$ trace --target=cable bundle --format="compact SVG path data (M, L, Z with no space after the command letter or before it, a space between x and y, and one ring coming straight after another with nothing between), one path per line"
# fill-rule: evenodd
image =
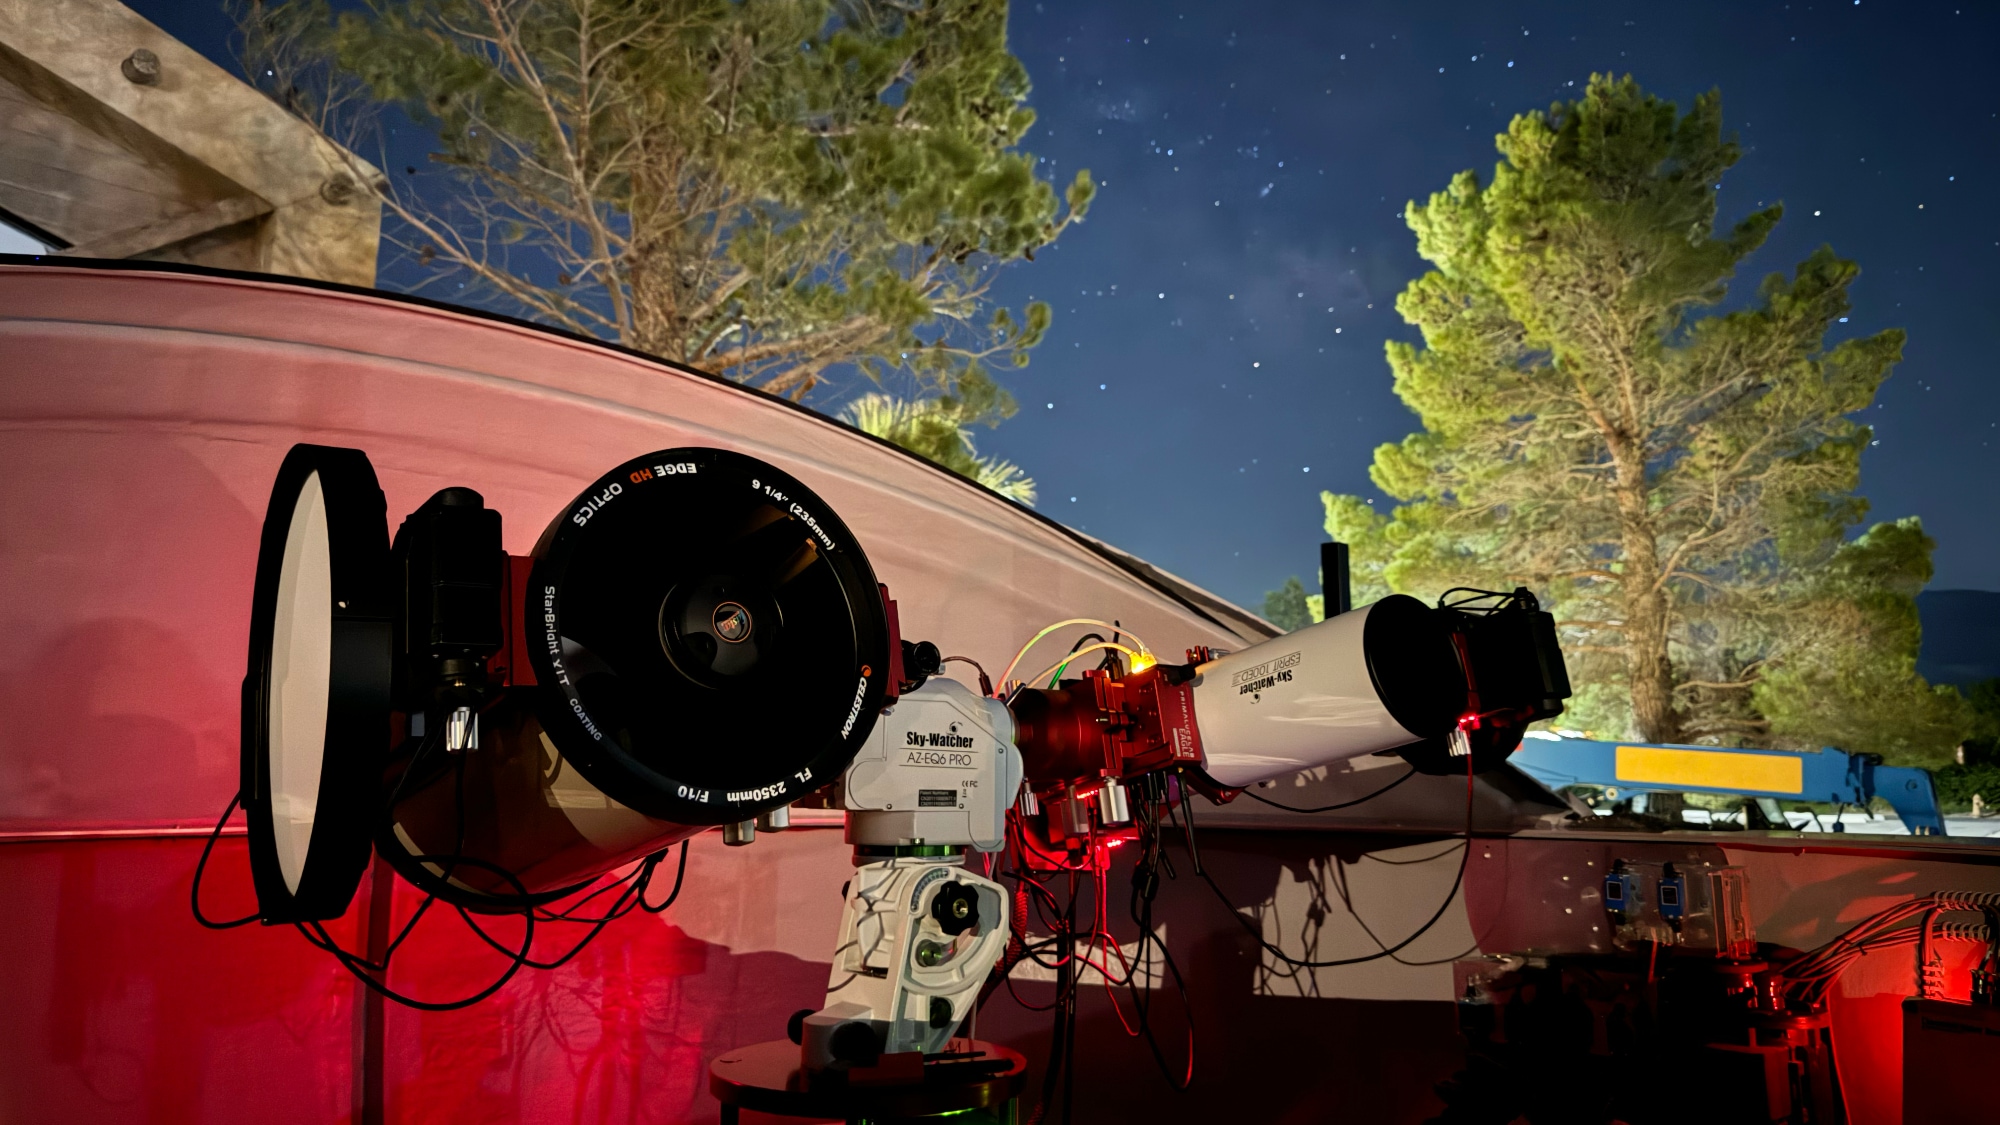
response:
M554 969L570 961L613 921L640 907L651 913L663 913L678 898L684 880L689 842L683 840L673 889L663 903L647 902L645 895L668 850L651 853L622 875L602 876L580 891L581 896L559 913L539 905L520 911L524 928L518 948L500 943L462 906L453 906L466 926L486 944L508 959L507 967L490 984L471 995L447 1001L429 1001L406 995L388 986L386 979L392 957L439 898L428 892L384 949L378 961L346 949L317 921L294 923L307 942L330 954L364 985L393 1002L422 1011L448 1011L468 1007L500 990L521 968ZM259 921L259 914L221 921L208 918L200 907L202 878L218 837L241 801L241 793L231 799L204 845L191 885L190 902L195 919L209 929L229 929ZM459 866L484 870L508 884L523 901L531 898L516 874L482 859L458 854L412 856L413 861L441 868L440 879L448 881ZM590 928L567 952L546 961L532 957L536 925L582 925ZM388 801L391 807L418 763L428 754L443 752L435 736L420 741ZM463 759L456 761L455 798L458 820L458 845L462 849L465 837ZM584 906L615 890L619 892L608 909L598 916L578 916Z
M1813 1009L1823 1004L1831 987L1850 966L1869 951L1908 945L1918 946L1919 995L1935 995L1935 972L1931 972L1927 986L1926 967L1933 963L1932 943L1940 941L1979 942L1988 945L1987 964L1996 958L1995 936L2000 933L2000 892L1938 892L1887 908L1865 920L1827 944L1801 955L1782 968L1786 996L1796 1008ZM1980 922L1939 921L1937 915L1949 912L1981 913L1986 917Z
M1098 972L1116 1016L1129 1037L1144 1038L1163 1075L1178 1089L1185 1089L1193 1078L1194 1030L1191 1019L1185 1029L1184 1064L1172 1065L1151 1024L1155 999L1151 985L1163 976L1172 980L1184 1013L1190 1013L1185 981L1170 952L1158 937L1151 914L1161 871L1175 877L1161 840L1159 819L1164 787L1148 785L1134 805L1139 849L1127 908L1138 932L1137 947L1128 951L1109 931L1108 856L1101 859L1094 835L1080 858L1039 847L1016 812L1009 812L1009 835L1017 862L1000 875L1017 881L1016 940L1021 941L1020 956L1002 963L1002 971L1026 959L1056 974L1056 997L1046 1006L1022 1000L1009 977L1001 976L1011 996L1025 1009L1053 1013L1054 1024L1040 1103L1030 1121L1043 1122L1060 1093L1063 1121L1071 1120L1074 1091L1077 1005L1087 968ZM1025 941L1025 926L1030 912L1051 937ZM1129 1017L1117 994L1126 991L1132 1011ZM1089 914L1080 917L1079 904L1088 899Z
M1457 874L1444 902L1422 926L1391 945L1355 914L1379 950L1360 956L1322 961L1294 958L1264 938L1257 926L1237 908L1203 864L1187 792L1158 774L1136 779L1132 791L1138 853L1131 880L1129 912L1138 932L1137 947L1127 951L1108 931L1108 858L1099 861L1099 840L1093 833L1080 858L1041 847L1017 811L1009 813L1009 839L1015 863L1000 874L1017 882L1017 940L1024 932L1029 906L1051 937L1023 942L1019 957L1004 961L999 972L1011 996L1026 1009L1053 1013L1055 1020L1040 1104L1029 1121L1039 1125L1060 1099L1062 1122L1072 1120L1076 1008L1085 968L1099 972L1116 1015L1128 1036L1144 1038L1163 1075L1178 1090L1191 1085L1194 1069L1195 1031L1182 972L1154 929L1152 910L1162 879L1179 877L1165 847L1165 826L1180 829L1192 872L1273 959L1300 970L1392 959L1434 927L1456 898L1469 854L1473 785L1468 769L1466 835L1454 845L1462 852ZM1156 963L1172 981L1188 1021L1183 1062L1176 1067L1152 1028ZM1046 1005L1028 1004L1004 975L1017 960L1029 960L1057 975L1056 999ZM1411 776L1407 774L1370 795L1329 808L1345 808L1383 794ZM1131 1018L1118 998L1120 988L1130 997ZM1088 898L1089 914L1079 917L1079 904Z

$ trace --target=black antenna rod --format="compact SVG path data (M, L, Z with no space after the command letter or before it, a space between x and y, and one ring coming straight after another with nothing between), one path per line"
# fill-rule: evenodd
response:
M1329 618L1353 609L1348 545L1336 541L1320 544L1321 578L1325 616Z

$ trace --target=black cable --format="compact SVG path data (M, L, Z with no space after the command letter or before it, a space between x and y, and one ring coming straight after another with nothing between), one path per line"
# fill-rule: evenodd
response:
M1082 635L1074 642L1068 654L1072 656L1087 643L1106 643L1106 639L1101 634L1090 632ZM1114 633L1114 637L1118 634Z
M1084 634L1076 639L1063 662L1054 673L1058 681L1063 672L1067 670L1070 660L1085 644L1090 642L1105 643L1105 638L1100 634L1093 632ZM1114 633L1114 638L1119 634Z
M1187 822L1183 832L1183 842L1189 853L1194 874L1206 880L1207 876L1201 861L1195 835L1194 817L1192 809L1192 794L1184 784L1178 786L1180 794L1179 813L1175 813L1176 807L1172 802L1168 806L1170 819L1177 828L1181 827L1177 816L1184 816Z
M454 905L455 909L470 930L491 948L510 958L518 958L521 967L547 971L559 968L580 953L616 916L606 918L598 922L565 953L551 961L537 961L525 950L517 953L496 941L481 927L466 908ZM533 920L533 915L524 913L523 917ZM620 902L624 902L627 896L621 895Z
M231 799L204 844L191 885L190 904L193 915L200 925L213 930L225 930L239 927L258 921L262 917L261 910L239 919L223 921L212 920L205 916L199 902L201 886L207 862L225 824L241 802L240 789Z
M646 902L643 889L639 896L639 906L648 913L660 914L673 905L681 891L686 869L689 841L684 839L681 843L680 857L673 888L666 900L656 906Z
M520 955L523 966L546 971L559 968L575 957L612 922L630 912L635 888L643 892L643 884L621 879L611 885L624 887L623 891L603 916L591 923L591 928L565 953L551 961L538 961L524 954ZM464 907L454 906L467 926L489 946L507 956L517 956L514 952L496 941L484 930ZM533 918L533 912L527 912L528 917Z
M1241 793L1261 803L1290 812L1311 814L1338 810L1365 803L1394 789L1416 775L1418 771L1413 766L1408 772L1392 781L1387 785L1362 797L1330 805L1308 808L1289 806L1258 795L1254 788L1244 788Z
M658 864L660 852L644 858L634 870L595 887L559 913L539 905L533 908L538 921L545 923L591 925L629 912L629 908L615 915L608 911L605 915L581 917L576 912L605 895L650 878L652 866ZM619 909L615 902L611 910Z
M1456 899L1469 863L1473 802L1472 764L1468 757L1466 830L1460 864L1450 891L1433 915L1413 933L1392 947L1385 947L1376 953L1350 958L1315 961L1293 958L1266 940L1259 929L1238 909L1211 876L1199 866L1194 846L1191 809L1186 837L1191 859L1197 862L1195 872L1209 887L1247 933L1267 952L1280 961L1297 968L1322 968L1364 963L1393 956L1429 931L1443 916Z
M394 954L437 900L435 892L427 892L397 936L387 944L378 971L386 973ZM382 807L391 815L403 788L425 753L442 745L441 739L434 735L426 735L412 753L411 760L392 791L390 801ZM457 776L455 780L458 794L454 855L464 850L463 785L463 758L456 761ZM442 869L441 877L449 881L456 865Z
M1426 864L1442 858L1457 849L1459 841L1453 841L1452 846L1448 846L1431 855L1412 859L1386 859L1373 853L1364 853L1363 858L1373 862L1388 866L1409 866Z
M1128 974L1127 986L1142 1036L1163 1076L1175 1089L1185 1091L1191 1084L1194 1062L1194 1027L1184 979L1166 944L1158 939L1152 921L1152 910L1159 886L1158 874L1165 856L1159 829L1158 806L1150 797L1140 802L1139 829L1142 837L1140 858L1135 862L1129 910L1139 934L1134 966ZM1188 1021L1187 1059L1179 1077L1174 1073L1151 1025L1153 999L1150 988L1140 988L1135 979L1143 968L1149 983L1152 977L1151 967L1152 949L1157 946L1166 971L1172 978Z
M341 947L320 921L294 923L307 942L334 956L342 966L373 991L401 1005L423 1011L448 1011L467 1007L496 993L523 967L554 969L573 958L609 924L640 906L652 913L662 913L676 901L684 883L689 842L683 840L673 891L657 906L644 900L652 875L667 853L663 850L647 857L635 873L601 886L559 913L532 906L520 911L525 926L519 950L501 944L482 928L464 907L453 905L469 929L508 960L507 968L489 985L472 996L450 1001L425 1001L393 989L379 978L387 975L393 956L438 898L428 892L384 950L379 963ZM454 852L444 855L412 855L412 862L437 868L441 879L449 881L460 864L482 868L499 877L524 901L531 897L521 879L504 867L465 854L464 763L462 758L454 762L453 801L457 824ZM211 919L202 913L199 898L206 867L223 827L241 803L240 789L231 799L205 842L191 885L190 905L197 922L210 929L230 929L260 920L261 912L225 922ZM531 958L537 916L548 922L569 922L591 926L590 931L558 959L544 963ZM428 737L417 742L384 807L391 811L437 741ZM601 917L581 918L574 916L584 905L615 889L621 893Z
M1461 609L1489 599L1499 599L1500 604L1493 607L1489 611L1498 609L1517 599L1517 594L1513 592L1493 591L1470 587L1454 587L1441 594L1437 603L1439 608ZM1465 593L1473 595L1447 604L1447 599L1454 593Z
M385 948L380 970L386 972L393 955L437 900L435 894L426 894L400 932Z
M665 850L650 854L632 875L614 882L586 897L585 902L619 886L624 889L602 916L592 919L568 918L569 911L557 916L560 920L590 924L591 929L565 953L549 962L523 957L524 967L547 971L559 968L574 958L601 933L606 926L643 905L651 913L663 913L677 898L684 880L688 841L683 840L674 889L666 900L657 907L646 904L644 897L654 873L666 854ZM492 939L462 906L458 911L470 929L491 947L508 956L516 954Z
M1392 956L1424 935L1443 915L1455 899L1466 867L1464 856L1450 892L1433 916L1411 935L1395 945L1375 953L1356 957L1319 961L1294 959L1264 939L1262 935L1238 910L1222 890L1206 872L1197 872L1247 932L1271 955L1286 964L1301 968L1316 968L1335 967L1369 962Z
M664 861L668 848L645 856L635 871L599 887L564 911L556 913L538 908L538 919L545 922L559 922L592 925L629 914L635 905L644 906L643 896L660 864ZM614 905L604 916L580 918L575 916L577 910L587 903L614 890L634 885L639 886L639 899L632 905ZM683 839L681 858L674 889L666 901L657 907L645 906L649 913L661 913L671 905L677 897L685 873L687 841Z
M523 913L524 933L522 946L518 953L511 951L508 966L493 983L471 996L457 1000L440 1002L420 1000L397 991L375 977L375 973L387 973L387 964L378 965L339 946L318 921L295 924L308 942L333 955L353 975L371 990L401 1005L423 1011L450 1011L468 1007L492 995L507 983L522 967L532 946L535 920L532 913ZM510 884L524 899L529 892L513 873L502 867L473 857L460 855L444 856L422 855L412 857L415 862L456 865L465 864L486 869Z
M1022 1009L1051 1015L1052 1024L1041 1099L1028 1120L1033 1125L1052 1125L1059 1104L1064 1121L1074 1121L1080 999L1086 970L1098 972L1108 989L1126 989L1138 1018L1137 1026L1124 1024L1128 1035L1144 1037L1163 1075L1176 1089L1187 1089L1192 1073L1193 1027L1189 1027L1189 1053L1178 1075L1153 1031L1151 985L1156 961L1162 978L1171 979L1184 1011L1190 1011L1185 976L1152 925L1151 904L1161 867L1171 868L1158 827L1158 794L1142 789L1136 810L1144 856L1135 874L1131 911L1140 931L1137 943L1130 951L1120 947L1115 954L1125 966L1122 974L1086 958L1084 928L1075 919L1087 886L1094 890L1094 899L1103 898L1106 871L1062 861L1068 857L1045 857L1070 878L1066 896L1059 898L1026 859L1043 853L1030 842L1019 814L1009 814L1009 839L1023 861L1000 871L1000 877L1014 880L1019 899L1033 898L1043 924L1053 936L1021 943L1021 956L1054 973L1056 996L1046 1005L1031 1004L1021 997L1010 975L1001 981ZM1098 949L1098 937L1104 938L1104 965L1109 965L1116 939L1110 935L1103 902L1096 902L1088 940L1090 950Z
M1050 1045L1044 1070L1042 1094L1033 1118L1036 1123L1044 1120L1050 1105L1054 1103L1063 1063L1067 1057L1064 1050L1067 1000L1075 995L1071 982L1075 975L1073 959L1065 958L1057 966L1057 998L1052 1007L1054 1012Z
M1072 983L1063 1018L1065 1022L1063 1073L1062 1125L1072 1125L1075 1066L1076 1020L1079 995L1083 973L1077 958L1076 907L1079 877L1072 871L1069 882L1069 908L1067 918L1066 935L1068 942L1068 958Z
M1386 949L1385 945L1354 906L1346 878L1346 863L1336 855L1334 884L1343 906L1367 935L1379 948ZM1456 962L1477 951L1479 946L1476 940L1467 950L1449 957L1425 961L1410 961L1396 954L1390 955L1397 963L1413 967L1419 967ZM1434 862L1449 853L1448 849L1419 860L1403 861L1389 861L1370 854L1365 857L1393 865L1408 865Z

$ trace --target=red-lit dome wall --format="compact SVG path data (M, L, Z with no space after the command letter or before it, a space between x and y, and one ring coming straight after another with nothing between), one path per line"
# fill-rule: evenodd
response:
M0 267L0 606L12 638L0 673L0 830L153 827L212 819L236 784L236 695L244 667L247 608L259 527L275 467L292 442L362 447L380 474L392 525L438 487L470 485L504 515L508 550L521 555L587 482L631 456L676 445L721 445L773 461L820 491L854 530L899 603L906 635L1002 664L1027 630L1073 607L1118 617L1157 645L1238 647L1260 636L1260 622L1191 591L1199 610L1145 582L1078 538L952 475L813 413L704 376L542 331L393 299L262 281L90 269Z
M506 516L506 546L521 554L583 485L632 454L685 443L724 446L777 462L837 507L900 602L904 634L1002 663L1029 630L1063 615L1116 616L1166 654L1193 643L1235 648L1265 635L1263 622L844 426L704 376L541 331L376 295L167 270L0 264L0 803L0 1122L701 1122L717 1119L704 1068L723 1049L778 1037L789 1012L821 1001L849 852L832 828L769 834L747 849L697 837L683 896L669 913L624 918L560 971L522 974L489 1000L458 1013L385 1010L289 928L202 931L189 917L188 890L201 839L236 785L237 702L257 533L275 467L297 440L365 448L379 471L393 522L443 485L470 485ZM1745 865L1760 937L1802 948L1820 944L1870 912L1928 890L1996 887L1991 856L1938 841L1803 839L1649 843L1519 825L1482 789L1481 839L1464 877L1463 909L1393 962L1298 973L1261 961L1230 914L1189 878L1161 894L1157 921L1175 949L1200 1031L1194 1089L1175 1094L1093 985L1078 1030L1082 1120L1319 1120L1331 1104L1354 1121L1419 1122L1442 1108L1432 1090L1461 1066L1450 960L1470 950L1596 949L1598 872L1617 855ZM1331 870L1386 933L1409 933L1455 883L1456 849L1350 832L1205 832L1206 869L1297 953L1355 957L1377 948L1332 901ZM1910 990L1909 953L1883 952L1844 979L1833 1008L1851 1120L1900 1119L1900 998ZM447 917L427 919L395 959L392 983L429 998L465 996L490 981L502 963ZM1424 806L1432 838L1454 830L1462 793L1449 778L1401 787L1377 827ZM212 915L240 914L250 902L240 836L218 847L206 894ZM1045 1019L1003 1000L981 1012L981 1033L1043 1056ZM407 917L415 894L387 879L362 895ZM1276 814L1264 824L1320 829L1327 821ZM1947 985L1962 995L1966 965L1956 952ZM1122 923L1125 873L1106 880ZM356 910L333 933L357 949ZM1045 1004L1051 985L1028 983L1025 998ZM1354 861L1394 849L1393 866ZM1174 1014L1166 1049L1181 1059Z
M1263 636L1263 623L1195 590L1138 576L1136 565L958 478L812 413L701 375L555 334L408 301L288 283L138 269L0 265L0 613L10 641L0 653L0 883L11 919L0 926L0 1121L713 1121L704 1065L722 1049L777 1036L792 1009L818 1003L849 856L837 830L789 831L736 850L698 839L682 901L668 915L627 918L559 973L524 973L498 995L463 1013L421 1014L357 1003L355 983L288 928L203 932L188 916L187 891L200 840L236 787L238 709L257 536L275 468L295 441L362 447L376 464L393 523L441 486L470 485L505 516L506 548L522 555L585 483L634 454L683 444L725 446L775 462L815 488L851 526L899 603L905 633L999 666L1033 627L1076 611L1116 616L1166 651L1196 643L1236 648ZM476 992L501 965L453 922L427 921L397 958L395 983L430 998ZM239 836L218 848L207 889L211 914L241 913L249 899ZM352 948L362 944L351 918L334 932Z

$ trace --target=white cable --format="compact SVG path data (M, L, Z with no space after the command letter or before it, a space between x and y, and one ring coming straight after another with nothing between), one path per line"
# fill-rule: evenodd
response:
M1111 642L1099 642L1079 649L1066 656L1036 676L1024 682L1030 685L1036 685L1079 657L1090 652L1104 650L1116 650L1136 660L1141 654L1126 646Z
M1017 653L997 683L1003 688L1011 681L1013 672L1034 645L1055 631L1069 626L1088 625L1112 630L1130 638L1141 652L1151 655L1152 649L1128 629L1122 626L1096 619L1077 618L1060 621L1043 629L1032 637Z

